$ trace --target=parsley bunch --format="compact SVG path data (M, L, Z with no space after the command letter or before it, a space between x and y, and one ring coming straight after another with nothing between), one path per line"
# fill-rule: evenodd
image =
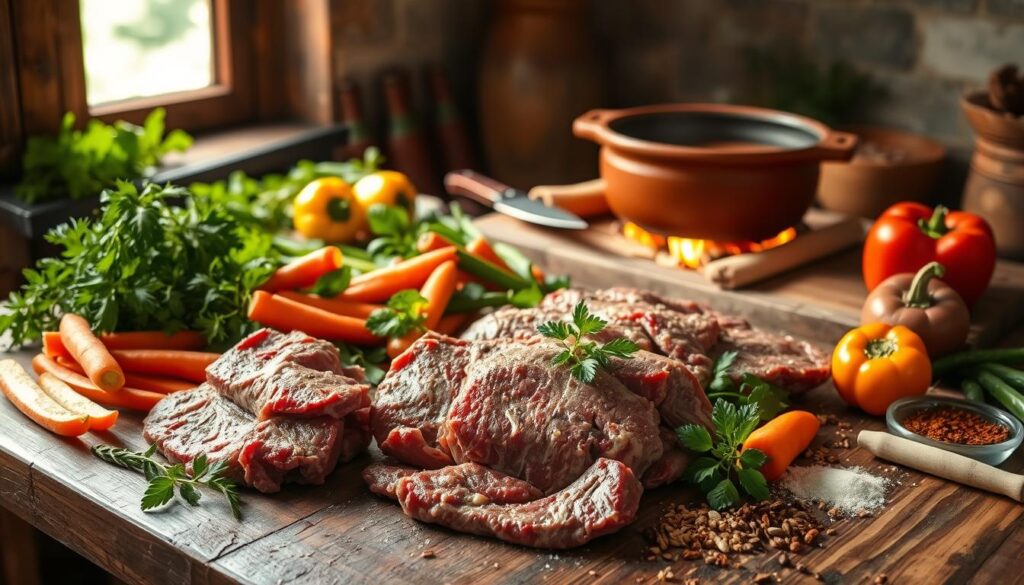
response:
M686 470L684 476L687 480L697 484L705 494L711 507L717 510L740 504L740 493L734 482L734 477L745 492L756 500L763 500L769 497L767 483L760 470L768 458L762 451L753 448L740 452L743 443L759 424L761 417L755 404L736 405L726 400L718 400L713 406L712 419L715 429L714 439L705 427L693 424L686 425L676 429L677 438L687 448L698 453L707 453L691 463Z
M15 195L29 203L65 198L78 199L98 195L103 189L113 186L115 181L135 179L144 176L160 163L163 156L170 152L187 150L192 144L192 137L180 130L174 130L165 136L165 111L159 107L149 114L141 127L122 121L109 125L97 120L91 120L83 131L75 130L75 114L66 112L56 137L33 136L28 141L23 162L23 177L15 189Z
M102 193L100 216L93 220L73 220L50 231L45 240L63 249L59 257L41 259L34 268L23 271L27 282L19 291L12 293L0 319L0 330L9 330L14 346L38 339L43 331L55 330L63 313L83 315L99 333L120 330L201 330L212 344L234 342L254 327L245 316L252 290L272 274L277 256L272 247L272 236L260 230L238 225L231 216L208 201L191 198L184 188L149 184L140 191L131 183L119 182L116 188Z
M713 402L728 400L738 405L756 405L761 420L770 420L789 406L788 394L785 390L749 373L742 373L739 384L734 382L731 371L738 356L737 351L726 351L715 362L711 381L707 389L708 398Z
M92 453L101 460L122 467L142 472L149 483L141 501L142 510L150 510L167 504L174 499L175 491L187 504L198 507L202 495L196 487L201 485L211 488L224 496L234 517L239 520L241 516L241 501L235 484L226 475L228 470L225 460L210 465L204 453L193 459L191 475L182 464L165 465L153 459L157 445L152 445L144 452L137 452L108 445L96 445L91 448Z
M580 382L589 383L593 381L599 368L606 368L611 357L630 359L639 348L633 341L625 338L617 338L600 345L592 341L584 341L584 337L601 332L608 323L596 315L591 314L582 299L575 305L572 316L572 322L553 321L540 324L537 329L543 336L559 340L565 349L551 360L554 365L571 363L571 375Z

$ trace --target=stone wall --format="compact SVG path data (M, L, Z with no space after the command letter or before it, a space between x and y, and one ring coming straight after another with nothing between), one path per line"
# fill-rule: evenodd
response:
M1024 0L632 0L596 0L594 22L612 66L612 99L619 105L690 100L743 101L746 71L742 54L750 48L779 52L794 51L824 63L842 59L872 76L888 94L864 115L863 119L930 135L952 146L961 155L971 145L972 135L958 107L958 98L967 88L982 86L989 71L1006 62L1024 63Z

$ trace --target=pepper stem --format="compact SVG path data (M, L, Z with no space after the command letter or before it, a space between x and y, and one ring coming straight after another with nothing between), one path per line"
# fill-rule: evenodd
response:
M915 274L909 288L904 294L902 300L903 304L907 307L914 308L930 308L933 304L933 300L928 290L929 283L934 278L941 278L945 273L945 269L943 265L934 261L925 265Z
M351 216L350 205L349 201L343 198L331 198L327 205L327 214L334 222L347 222Z
M869 359L880 359L888 357L897 351L897 343L891 339L885 338L877 338L869 341L866 346L864 352Z
M938 239L945 235L949 230L945 223L946 217L949 211L945 206L939 205L934 208L932 216L927 221L922 219L918 221L918 225L922 232L934 239Z

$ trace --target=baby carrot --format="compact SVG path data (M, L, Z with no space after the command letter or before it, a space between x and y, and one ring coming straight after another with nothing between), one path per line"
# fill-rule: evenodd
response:
M133 388L166 394L195 388L195 383L173 378L145 375L125 372L125 385ZM72 360L58 356L53 358L59 365L84 376L84 372L79 365Z
M512 271L506 262L495 252L493 248L487 240L481 236L476 238L466 246L466 251L481 259L489 262L502 269L511 273Z
M64 436L79 436L89 429L89 416L83 413L73 412L62 406L45 393L26 371L14 360L0 360L0 389L10 402L24 414L42 427L56 434Z
M66 314L61 319L59 328L61 341L67 350L82 367L92 382L101 389L107 391L116 391L125 385L124 374L120 366L100 340L93 334L87 321L78 315Z
M381 340L367 330L365 320L333 313L263 291L258 291L253 294L248 313L249 319L265 326L288 331L298 330L312 336L333 340L339 340L362 345L377 345Z
M293 290L310 287L322 276L340 268L343 262L342 252L336 246L325 246L292 261L279 268L259 289L270 292L275 292L279 290Z
M452 246L443 248L408 259L391 266L360 275L352 279L348 288L338 298L350 301L369 302L384 302L397 292L407 289L418 288L424 284L434 269L445 262L455 259L457 248Z
M159 350L137 349L135 350L113 350L111 353L124 370L136 374L151 374L187 380L199 384L206 380L205 369L220 357L218 353L172 350Z
M344 300L339 298L330 298L290 291L282 291L276 294L287 299L318 308L335 314L366 319L374 311L383 307L383 305Z
M453 313L455 314L446 315L441 318L437 325L433 330L444 335L453 335L459 332L470 316L470 313Z
M743 445L743 449L756 448L768 456L768 460L761 470L766 480L773 481L781 477L790 463L810 445L820 428L820 422L816 415L806 411L795 410L784 413L776 417L751 433Z
M417 249L421 254L433 251L447 247L454 246L453 242L436 232L429 231L424 233L417 239Z
M112 427L116 421L119 414L117 410L109 410L101 406L76 392L66 383L49 373L43 372L39 378L39 386L48 396L63 407L72 412L88 415L88 430L106 430Z
M436 328L452 295L455 290L458 278L457 264L453 259L443 263L434 270L421 289L420 294L427 300L424 315L423 327L428 330ZM393 358L405 351L411 344L423 334L423 330L415 330L400 337L389 340L387 348L388 355Z
M148 411L163 398L163 394L127 387L118 392L114 393L104 391L95 386L88 378L60 365L52 359L42 354L37 354L32 361L32 365L37 374L49 373L66 383L76 392L95 402L109 406L144 411Z

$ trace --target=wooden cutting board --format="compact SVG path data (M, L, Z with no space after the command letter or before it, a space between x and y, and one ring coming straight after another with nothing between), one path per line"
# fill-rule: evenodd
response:
M740 291L723 291L695 271L657 264L643 247L627 239L607 220L594 222L590 229L577 231L548 229L494 213L477 219L476 225L488 239L513 245L551 273L572 274L574 284L582 287L628 286L648 289L712 304L716 309L746 315L755 323L827 344L834 344L844 332L858 324L860 311L867 293L861 277L861 247L857 246L753 285ZM972 326L969 342L977 347L991 345L1010 331L1024 318L1024 264L1000 260L988 290L972 311Z

